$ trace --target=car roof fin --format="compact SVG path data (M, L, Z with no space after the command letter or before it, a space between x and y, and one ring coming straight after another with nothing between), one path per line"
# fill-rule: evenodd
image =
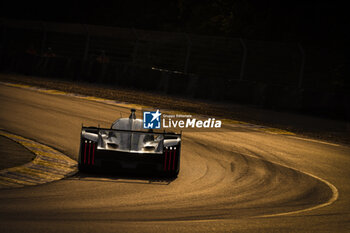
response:
M129 119L136 119L136 113L135 115L136 110L132 108L131 111L131 115L130 113Z

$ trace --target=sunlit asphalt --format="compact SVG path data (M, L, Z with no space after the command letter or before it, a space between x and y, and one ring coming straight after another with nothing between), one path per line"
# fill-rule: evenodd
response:
M350 148L344 146L253 130L241 126L219 132L193 132L184 134L182 147L181 170L178 178L172 182L152 182L134 179L120 179L116 177L78 174L65 180L32 187L14 189L0 190L0 232L255 232L350 232ZM127 117L129 109L66 96L58 96L40 93L34 91L0 85L0 127L12 132L38 141L53 147L76 159L78 154L81 124L107 126L122 114Z

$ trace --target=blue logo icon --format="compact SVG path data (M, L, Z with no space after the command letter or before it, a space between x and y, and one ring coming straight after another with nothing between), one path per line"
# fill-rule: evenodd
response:
M143 128L146 129L160 129L161 125L161 121L160 118L161 114L158 109L157 111L144 111L143 114Z

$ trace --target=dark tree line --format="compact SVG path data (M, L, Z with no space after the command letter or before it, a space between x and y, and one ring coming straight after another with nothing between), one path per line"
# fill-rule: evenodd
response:
M2 17L10 18L93 24L124 27L131 27L149 30L160 30L226 36L239 37L263 40L294 41L302 41L306 43L320 43L325 42L334 46L344 46L348 38L348 16L347 9L343 3L339 1L324 0L312 1L284 0L267 0L263 1L255 0L152 0L148 1L140 0L88 1L79 0L66 2L62 1L47 1L39 4L34 1L17 1L1 1L1 13Z

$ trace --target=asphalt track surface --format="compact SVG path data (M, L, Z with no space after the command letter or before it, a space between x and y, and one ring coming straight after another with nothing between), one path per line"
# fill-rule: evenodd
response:
M9 168L22 165L31 161L35 157L33 153L32 153L27 149L18 143L6 137L2 136L0 136L0 170L7 168ZM8 155L11 155L11 159L8 158Z
M171 182L160 182L105 176L81 174L56 182L30 187L0 190L0 232L270 232L350 232L350 147L290 136L259 131L242 126L233 126L231 130L224 130L220 132L192 132L183 134L181 170L178 178ZM77 159L81 123L109 127L111 122L120 117L120 113L127 117L129 109L72 97L46 94L34 91L0 85L0 127L14 133L27 137L56 148L72 158Z

